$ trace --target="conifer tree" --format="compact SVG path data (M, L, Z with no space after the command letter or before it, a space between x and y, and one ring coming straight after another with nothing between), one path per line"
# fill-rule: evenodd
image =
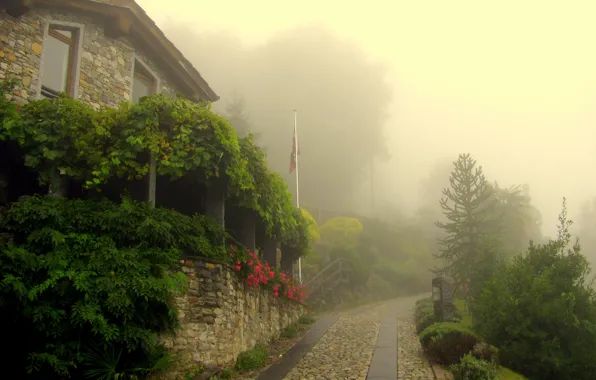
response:
M436 221L436 225L445 231L446 237L439 240L440 249L435 258L442 260L445 266L438 270L439 273L453 277L456 285L470 282L474 276L474 268L484 267L482 259L485 253L493 255L495 249L488 249L487 245L496 227L494 209L496 199L482 171L470 154L461 154L455 164L450 176L450 187L443 190L443 197L440 201L440 205L446 218L445 222ZM472 291L473 284L469 283Z

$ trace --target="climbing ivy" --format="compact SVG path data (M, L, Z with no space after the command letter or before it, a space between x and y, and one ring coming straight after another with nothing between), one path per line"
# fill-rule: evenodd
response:
M149 97L143 98L139 104L133 105L124 102L118 109L107 109L102 112L105 124L109 125L110 139L102 165L103 172L120 176L127 175L131 178L139 178L145 176L149 167L148 159L145 163L139 163L139 155L149 151L156 159L158 174L177 178L201 168L199 175L204 180L225 176L231 183L243 190L251 189L245 162L240 155L240 148L237 137L232 127L226 120L212 112L208 104L192 102L182 97L174 98L161 94Z
M269 170L266 165L265 153L255 144L253 135L249 134L245 137L240 139L241 154L248 164L248 170L254 191L239 196L241 205L254 209L259 215L265 226L267 233L272 236L279 237L284 245L298 248L301 252L305 252L311 239L308 233L309 223L302 213L293 206L291 195L288 191L287 185L278 174Z
M18 113L6 102L4 94L9 92L14 83L4 83L0 89L3 101L0 105L0 139L8 139L19 144L25 157L25 164L39 172L41 184L51 184L56 178L57 173L82 181L85 187L99 190L112 177L140 179L146 176L151 165L149 156L154 159L158 174L172 177L193 176L196 180L209 184L216 181L226 186L229 196L239 201L240 205L255 210L262 220L268 234L287 246L302 248L309 245L307 220L294 208L287 186L281 177L267 168L264 154L250 135L239 140L230 123L212 111L209 104L192 102L180 96L175 97L159 94L143 98L138 104L122 103L116 108L107 108L97 111L81 102L64 97L29 102Z
M5 139L17 142L24 152L25 165L39 171L41 182L48 185L58 173L77 179L91 179L93 168L98 165L102 157L101 149L104 136L109 133L99 121L98 115L92 108L81 102L64 97L59 97L51 101L47 99L27 103L17 113L4 118L3 128L0 135Z

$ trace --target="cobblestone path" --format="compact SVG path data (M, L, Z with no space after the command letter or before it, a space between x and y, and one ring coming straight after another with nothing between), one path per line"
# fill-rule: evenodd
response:
M424 356L415 328L413 314L413 310L415 299L414 300L405 302L404 308L398 316L398 380L420 380L435 379L434 374L428 362Z
M350 379L366 379L367 374L375 346L379 330L381 313L383 306L376 306L369 309L354 311L350 313L343 313L336 322L303 358L294 369L289 372L284 379L289 380Z
M395 379L395 375L381 375L386 372L397 374L398 380L431 380L435 379L432 369L423 356L413 323L413 309L415 301L421 297L410 297L396 299L372 306L365 306L340 313L337 320L300 360L297 365L285 375L284 380L368 380ZM397 372L393 366L391 371L376 370L372 370L374 366L388 367L397 365ZM394 339L383 334L394 335Z

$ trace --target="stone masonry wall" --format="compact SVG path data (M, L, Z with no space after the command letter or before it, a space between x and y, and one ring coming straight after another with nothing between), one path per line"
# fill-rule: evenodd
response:
M77 98L97 109L101 106L114 106L123 101L131 100L132 69L135 56L140 58L158 78L160 83L160 92L174 94L179 90L163 75L164 71L155 65L138 46L134 46L133 41L125 37L114 39L104 35L103 20L69 12L50 11L45 9L33 9L18 18L14 18L0 10L0 81L10 78L21 80L23 86L14 92L12 100L21 103L38 98L38 83L42 54L45 25L51 21L74 23L84 25L84 32L82 36L82 49L79 53L80 57L80 74Z
M227 265L188 260L182 268L191 281L188 294L177 299L181 327L175 336L164 337L166 345L175 353L181 354L184 363L176 370L179 374L196 367L200 363L207 365L232 366L238 354L255 346L259 342L266 343L279 337L282 330L287 326L296 323L305 310L303 306L295 302L274 297L272 292L258 288L247 288L234 271Z

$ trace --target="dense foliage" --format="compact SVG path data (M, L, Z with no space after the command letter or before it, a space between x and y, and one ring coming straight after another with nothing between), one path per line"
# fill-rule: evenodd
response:
M141 377L163 368L169 357L157 341L157 334L174 330L178 322L176 309L172 297L185 289L186 277L178 268L181 257L205 257L229 263L250 285L267 288L280 298L303 302L306 294L289 276L261 262L255 254L233 247L226 247L221 244L227 233L211 219L201 216L186 216L173 211L125 199L120 205L107 201L70 200L60 197L36 196L12 204L0 217L0 306L4 312L0 318L5 325L16 329L25 335L11 352L9 362L17 373L26 367L33 378L49 379L67 374L75 378L83 373L98 379L102 374L113 376L118 374Z
M568 249L571 237L568 230L571 222L566 219L565 207L560 217L559 238L544 245L531 244L527 252L515 258L487 283L481 295L473 305L476 329L490 342L500 348L502 362L532 378L549 379L587 379L592 377L596 367L593 359L596 345L596 296L588 278L589 268L586 258L582 255L578 244Z
M478 359L471 354L466 354L461 360L460 362L450 367L453 374L453 380L497 380L497 369L495 365L486 361Z
M540 233L541 214L531 205L528 188L513 187L506 189L488 184L479 170L472 170L476 162L468 155L461 155L451 175L451 188L444 191L450 201L441 203L448 221L437 224L449 233L444 241L447 247L443 252L444 268L459 280L469 284L470 293L466 299L471 313L469 322L459 328L473 327L474 333L486 341L473 349L471 353L477 358L492 362L498 356L500 362L532 379L591 379L596 369L593 358L596 352L596 294L592 285L588 261L581 252L579 243L572 245L569 229L573 222L567 219L565 200L560 218L557 239L541 244L543 239ZM471 369L478 370L486 363L473 361L470 356L454 369L458 377ZM430 322L423 316L417 321L422 329ZM428 334L428 330L437 329L437 324L431 324L421 335ZM483 202L478 193L486 194Z
M269 235L278 239L281 243L295 248L302 253L308 248L307 223L300 212L294 207L286 185L279 175L267 169L264 154L254 143L251 134L239 140L231 125L223 118L212 112L208 104L195 103L181 97L174 98L161 94L143 98L139 104L122 103L117 109L109 108L97 111L82 102L64 97L29 102L16 112L17 107L5 101L4 94L14 83L5 83L0 90L0 110L2 118L0 125L0 140L9 140L19 145L25 157L25 164L39 172L42 184L50 184L53 192L61 195L60 175L83 181L85 187L99 190L113 177L139 179L146 176L153 160L158 175L174 178L190 176L209 185L214 181L225 184L230 197L255 210L261 218ZM152 160L145 158L148 153Z
M434 359L446 365L456 364L465 354L469 353L480 340L479 336L469 329L458 323L452 322L441 322L432 324L420 333L420 342L427 353Z
M117 375L142 377L162 368L168 357L156 339L159 332L174 330L178 322L172 296L184 290L187 279L181 272L174 270L183 250L194 248L195 252L215 252L211 239L217 239L217 232L207 220L199 217L189 217L181 220L172 212L129 201L116 205L108 202L72 201L47 196L31 198L11 205L0 219L0 265L2 276L0 284L1 323L18 332L19 336L4 357L4 370L19 378L26 378L25 368L31 378L46 379L72 377L113 378Z
M432 265L432 256L426 239L416 221L409 220L404 222L361 217L336 217L328 220L316 231L312 231L314 244L312 249L303 261L303 271L307 280L331 262L339 258L347 260L352 268L350 275L350 283L342 288L342 298L356 301L373 299L378 300L403 295L427 291L432 275L429 269Z

